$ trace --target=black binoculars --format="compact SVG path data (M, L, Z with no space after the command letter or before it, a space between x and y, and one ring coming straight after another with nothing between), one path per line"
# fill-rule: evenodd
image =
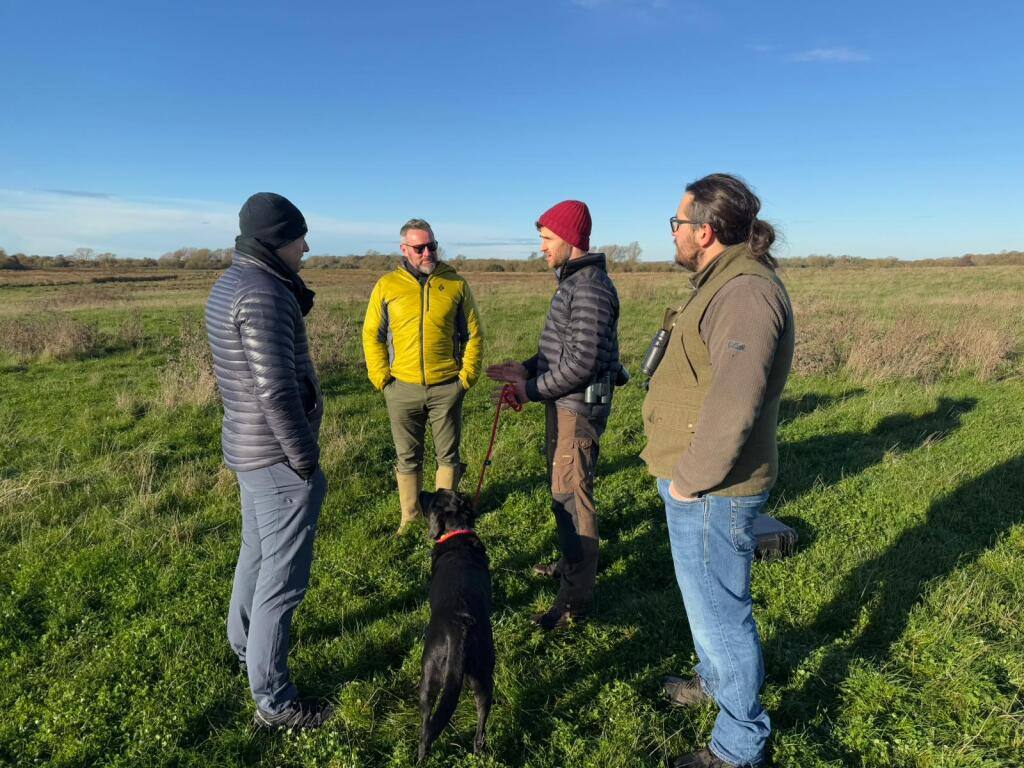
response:
M640 367L641 372L648 377L652 377L660 364L668 347L671 331L661 328L656 332L644 357Z

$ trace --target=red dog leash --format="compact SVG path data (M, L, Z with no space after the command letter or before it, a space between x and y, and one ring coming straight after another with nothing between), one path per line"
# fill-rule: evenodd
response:
M505 384L501 391L501 396L496 409L489 446L482 466L474 500L474 508L478 508L486 469L490 466L499 424L500 415L503 408L508 407L517 412L522 411L522 405L517 399L513 385Z

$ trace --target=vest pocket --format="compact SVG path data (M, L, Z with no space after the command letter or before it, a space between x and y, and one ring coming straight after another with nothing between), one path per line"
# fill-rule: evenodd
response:
M642 417L646 427L657 430L670 430L674 433L686 432L692 435L695 430L697 417L700 410L696 407L691 407L684 403L670 402L658 400L649 397L644 400L642 408Z

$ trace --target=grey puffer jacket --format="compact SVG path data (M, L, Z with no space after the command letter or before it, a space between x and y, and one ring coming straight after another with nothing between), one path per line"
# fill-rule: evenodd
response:
M309 353L305 324L299 303L290 289L287 276L256 257L235 250L230 268L215 282L206 306L205 320L220 395L223 402L222 448L225 465L233 471L250 471L286 461L301 477L309 479L319 462L318 436L324 407L319 384Z
M566 263L558 272L558 287L553 297L541 336L537 355L524 362L530 376L525 389L531 401L558 401L556 406L592 417L607 416L611 405L585 404L584 389L599 375L610 371L614 377L619 368L617 325L619 316L619 300L615 287L607 273L604 253L594 253Z

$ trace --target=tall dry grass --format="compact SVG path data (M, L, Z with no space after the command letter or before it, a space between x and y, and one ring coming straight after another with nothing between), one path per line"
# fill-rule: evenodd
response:
M1024 269L1018 267L936 268L928 269L785 269L780 272L792 298L797 317L796 372L812 374L841 374L865 380L906 379L933 381L946 376L974 376L985 380L1024 373L1020 352L1024 345ZM78 359L100 353L106 343L118 349L146 346L140 313L200 312L214 276L196 273L157 283L133 283L130 294L101 285L7 289L0 300L0 351L23 362L44 359ZM311 353L323 377L361 365L360 322L370 291L381 273L364 270L310 270L309 282L317 291L317 306L307 319ZM485 329L485 363L522 353L535 343L555 282L551 273L527 274L474 273L466 275L477 299ZM666 307L677 305L690 289L686 274L682 273L618 273L613 276L622 302L621 342L627 359L641 356ZM211 402L214 381L195 360L197 352L185 352L164 371L167 402ZM104 332L64 311L41 316L38 309L49 300L53 305L116 310L123 319L127 302L132 311L120 324L103 323ZM147 341L159 347L206 349L200 323L195 324L194 334ZM517 315L517 322L505 325L501 334L491 333L507 312Z
M140 350L145 342L145 331L141 312L132 310L112 328L101 330L96 322L79 318L69 313L55 312L17 317L0 317L0 355L8 356L18 363L81 360L113 350Z
M174 350L162 370L156 403L168 409L184 406L204 406L218 400L212 356L203 323L187 316L182 321L177 338L170 346ZM337 373L352 361L359 332L358 326L344 314L322 311L311 315L307 327L311 355L321 376Z
M101 348L103 340L95 324L78 319L66 314L50 314L0 319L0 351L19 362L40 361L63 361L86 358Z
M324 307L318 307L306 317L306 327L310 354L321 378L341 372L345 367L360 359L361 352L357 350L361 333L361 327L347 315Z
M797 327L797 342L793 369L796 373L825 375L843 373L859 380L870 381L905 379L930 383L945 377L972 376L980 380L991 380L1014 372L1019 361L1020 331L1012 317L999 320L968 313L946 314L934 308L911 304L895 309L890 317L880 317L867 312L862 305L826 300L794 303Z
M156 396L157 403L168 409L184 406L204 406L216 401L218 396L212 358L203 323L192 318L184 318L171 356L163 367L160 386Z

